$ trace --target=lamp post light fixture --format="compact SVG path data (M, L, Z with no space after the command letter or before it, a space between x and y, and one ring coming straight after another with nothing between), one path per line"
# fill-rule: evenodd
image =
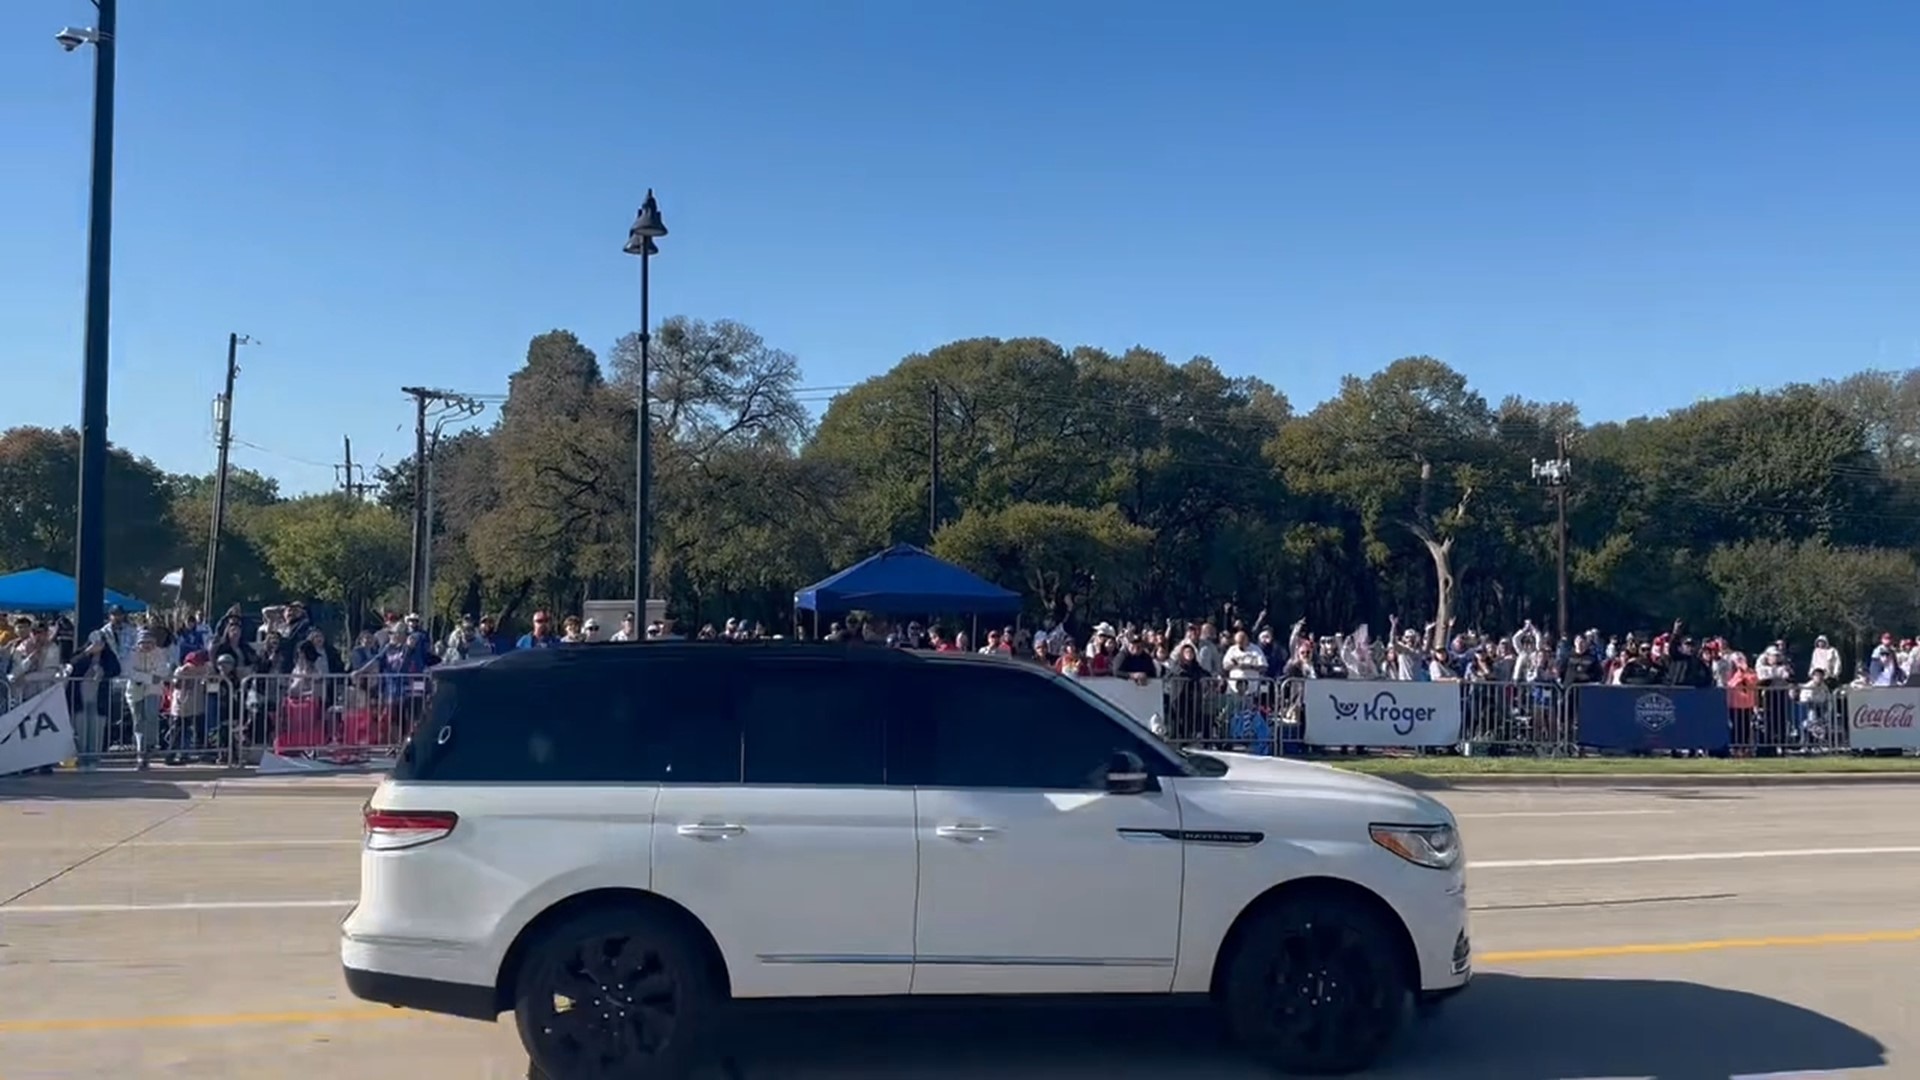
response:
M105 486L108 451L109 304L112 212L113 142L117 0L92 0L99 14L96 28L64 28L54 38L69 53L85 45L93 46L95 63L82 414L76 526L76 587L75 628L82 636L102 625L105 588Z
M645 629L647 603L650 598L650 515L651 493L650 396L650 258L659 252L655 240L668 234L653 191L649 189L629 232L629 238L623 250L641 259L640 315L640 358L637 395L634 553L635 619L641 630Z

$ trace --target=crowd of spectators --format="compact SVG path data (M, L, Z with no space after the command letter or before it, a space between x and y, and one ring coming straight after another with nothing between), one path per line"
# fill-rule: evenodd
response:
M528 632L514 639L493 618L465 616L439 641L430 638L418 615L391 613L343 643L311 620L303 602L265 607L251 620L236 605L211 624L196 611L130 615L113 607L104 626L81 636L69 620L21 615L0 619L0 670L13 704L63 679L83 756L130 749L137 763L222 760L240 745L269 743L289 747L336 741L392 743L423 707L426 670L438 664L527 649L666 638L755 640L780 637L759 623L733 618L686 633L659 621L641 629L630 613L609 633L592 617L534 612ZM1076 626L1049 618L1036 627L1010 625L970 631L916 621L850 620L825 627L822 638L904 648L996 654L1021 658L1076 676L1166 680L1167 713L1174 723L1219 712L1220 702L1258 696L1274 718L1295 719L1281 688L1317 678L1575 686L1593 684L1723 687L1737 728L1816 730L1827 722L1835 690L1847 685L1901 686L1920 668L1920 643L1886 634L1850 672L1828 637L1817 637L1799 654L1779 639L1749 655L1717 637L1695 639L1680 623L1660 634L1582 632L1561 642L1529 621L1511 633L1437 632L1390 621L1387 634L1375 639L1366 626L1336 634L1312 634L1303 620L1280 632L1261 613L1249 622L1226 619ZM268 687L248 676L274 676Z

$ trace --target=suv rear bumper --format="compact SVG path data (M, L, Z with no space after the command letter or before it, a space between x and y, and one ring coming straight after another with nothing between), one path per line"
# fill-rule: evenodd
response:
M494 988L433 980L342 966L348 990L357 998L380 1004L426 1012L493 1022L503 1010L498 1007Z

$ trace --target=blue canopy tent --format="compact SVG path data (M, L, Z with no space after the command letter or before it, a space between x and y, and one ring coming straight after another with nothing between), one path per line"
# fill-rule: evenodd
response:
M814 612L816 635L820 616L857 610L893 614L928 614L1017 615L1023 607L1023 597L912 545L900 543L795 593L795 609Z
M77 597L77 581L72 577L44 567L0 575L0 613L56 614L73 610ZM117 605L127 612L145 611L148 606L138 599L107 589L103 601L109 605Z

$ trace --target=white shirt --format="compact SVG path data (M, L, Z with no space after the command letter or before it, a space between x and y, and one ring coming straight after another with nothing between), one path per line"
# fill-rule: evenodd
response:
M1763 682L1771 680L1790 680L1792 675L1790 667L1777 654L1763 653L1756 667L1755 673L1758 679Z
M1809 676L1813 670L1824 671L1827 677L1836 679L1840 677L1839 667L1841 662L1838 650L1829 646L1818 646L1813 649L1808 668Z
M1235 692L1245 692L1250 681L1264 677L1268 667L1268 659L1258 645L1250 643L1244 646L1237 644L1230 646L1224 654L1223 663L1227 677L1233 681Z

